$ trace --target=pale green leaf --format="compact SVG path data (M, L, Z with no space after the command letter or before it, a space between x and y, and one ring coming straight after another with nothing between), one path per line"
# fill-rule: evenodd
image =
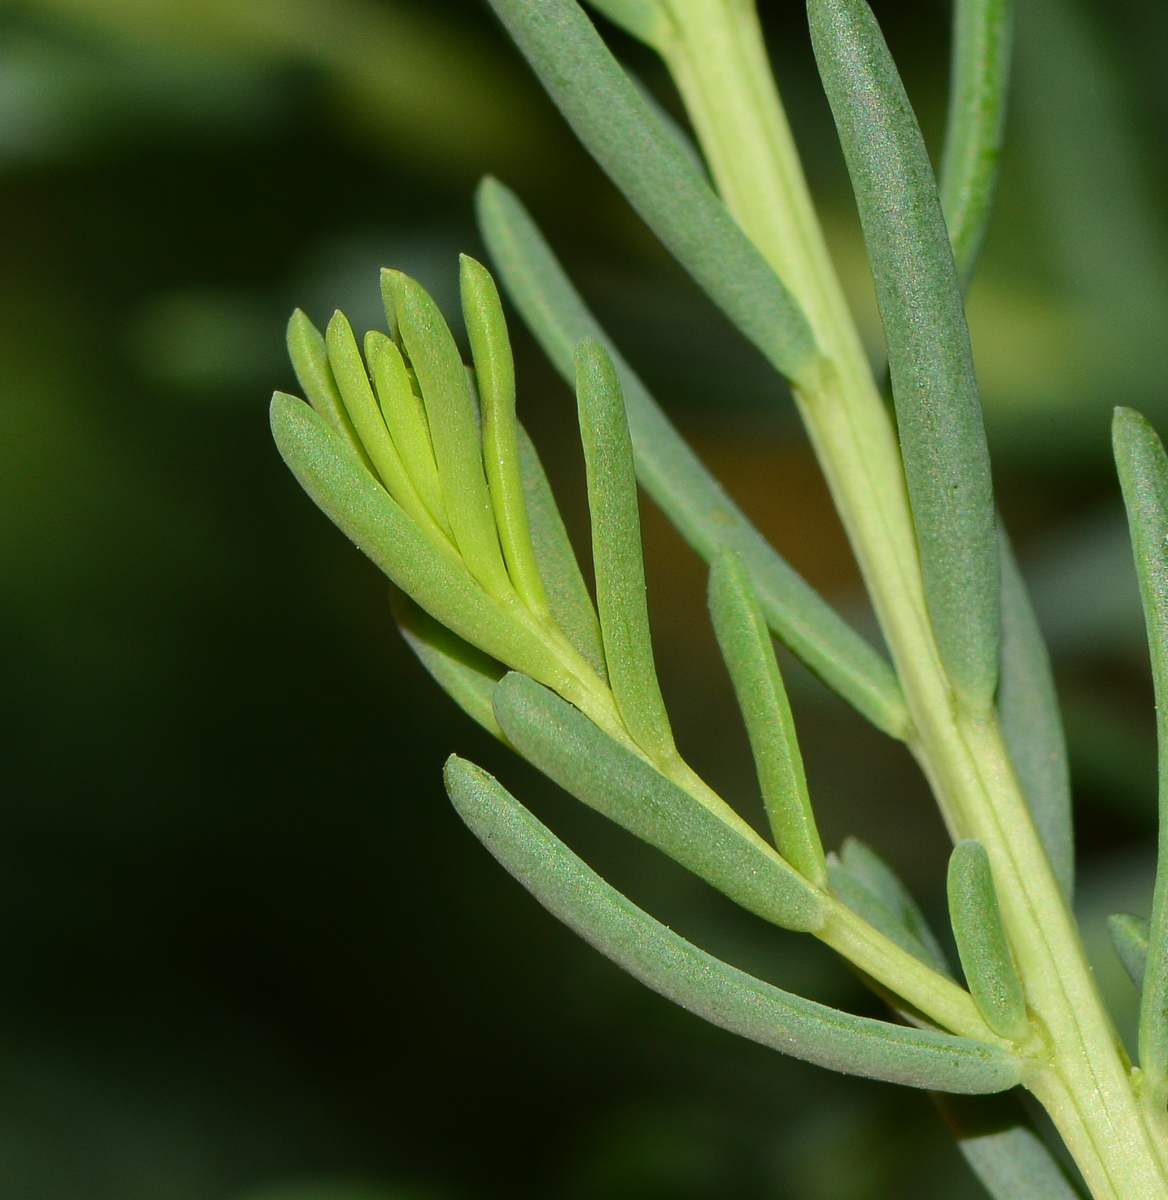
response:
M307 493L324 513L399 587L442 624L490 656L553 687L565 686L564 667L545 645L485 592L452 551L444 551L428 538L320 416L298 399L276 392L270 410L272 432L282 457Z
M606 348L615 366L623 390L639 481L691 546L708 563L721 546L736 550L750 573L769 627L803 662L879 728L894 737L905 738L912 726L899 682L887 661L850 627L763 538L678 433L589 312L519 199L501 184L489 177L479 186L478 201L479 225L504 285L528 325L561 375L570 382L574 380L573 350L580 339L592 336Z
M589 0L590 6L634 37L659 50L669 35L670 20L660 0Z
M954 6L948 117L940 178L940 196L961 285L967 288L984 241L995 194L1005 118L1013 28L1013 0L957 0Z
M480 403L483 458L495 520L508 572L516 589L533 614L542 615L548 612L547 599L532 548L517 444L515 376L511 345L499 296L494 282L486 268L467 255L460 256L460 286L463 314L475 364L475 379Z
M1113 444L1126 510L1143 605L1156 700L1159 777L1159 834L1157 867L1140 1010L1139 1051L1140 1066L1162 1099L1168 1088L1168 459L1161 441L1147 420L1131 409L1116 408L1113 423Z
M394 292L400 338L417 378L428 417L429 428L442 487L444 505L460 551L470 572L493 596L500 597L511 589L501 552L494 513L484 471L478 425L465 370L454 339L436 303L416 281L399 274Z
M739 558L725 549L714 560L710 570L708 600L714 630L744 718L767 815L779 852L805 877L820 887L827 885L827 876L823 851L808 790L794 722L769 631L749 577Z
M810 0L811 33L819 68L838 128L861 219L885 334L901 446L929 612L941 656L959 698L975 712L984 713L993 703L1000 661L1000 581L990 465L960 286L928 156L909 101L874 16L864 0Z
M371 466L346 410L328 361L325 340L301 309L296 309L288 322L286 337L288 353L299 382L310 404L347 443L367 465Z
M1074 890L1074 838L1069 771L1066 744L1049 656L1019 570L1004 530L1000 530L1002 597L1002 664L997 700L1001 728L1032 816L1067 902L1072 901Z
M961 962L971 994L990 1028L1004 1038L1019 1039L1025 1035L1028 1027L1025 1000L1001 919L989 858L981 842L970 839L956 844L950 859L947 882L951 922Z
M666 778L642 758L613 741L577 709L528 678L512 672L496 688L494 706L499 725L518 752L576 798L671 857L756 915L789 929L810 930L819 927L826 913L826 900L731 811L716 812Z
M657 119L575 0L490 0L495 11L580 140L682 266L779 371L795 379L818 359L813 336L802 310L672 136Z
M649 628L637 495L632 449L621 391L612 363L601 345L593 339L582 339L575 351L576 381L580 427L586 466L598 610L609 682L621 717L633 738L648 755L663 760L675 754L670 724L658 684Z
M832 890L847 907L906 951L941 974L951 978L951 972L939 945L914 899L887 863L857 839L849 838L844 843L839 861L827 863Z
M428 511L452 543L454 537L446 511L424 407L397 345L382 334L371 331L366 337L366 357L373 376L384 420L407 473Z
M446 788L460 816L485 847L544 907L595 948L653 990L713 1024L790 1055L840 1072L941 1091L964 1093L998 1092L1016 1085L1020 1076L1019 1062L1001 1050L974 1041L851 1015L783 991L717 960L672 932L613 889L479 767L452 756L445 770Z

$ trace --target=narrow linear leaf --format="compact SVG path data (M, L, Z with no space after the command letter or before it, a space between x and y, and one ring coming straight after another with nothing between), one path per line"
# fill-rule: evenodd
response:
M873 14L864 0L810 0L809 9L815 54L841 140L863 228L886 339L902 454L917 538L927 603L940 653L958 697L975 712L986 712L993 703L1000 660L1000 584L990 465L960 286L928 156L911 106Z
M520 754L576 798L683 865L748 910L782 927L804 931L816 929L824 920L826 899L789 866L728 806L717 812L677 786L637 755L614 742L578 710L529 678L512 672L495 689L494 708L499 725Z
M494 596L502 596L511 589L500 547L493 509L484 471L475 409L462 360L450 331L436 303L417 282L401 274L396 280L395 309L401 339L419 383L426 411L446 509L458 546L472 575Z
M553 687L564 687L564 669L546 646L496 604L452 553L442 552L392 498L320 416L300 400L276 392L270 408L271 428L280 454L301 485L327 517L399 587L443 625L490 656Z
M494 715L492 703L495 686L505 672L505 668L438 622L402 591L394 589L391 594L391 608L403 638L433 679L475 721L495 737L506 741Z
M475 365L476 382L481 408L482 447L486 476L505 562L514 586L532 612L542 616L548 612L547 599L531 543L517 443L515 377L511 345L499 296L494 281L485 267L467 255L460 256L460 286L463 312Z
M780 854L806 878L822 888L828 882L823 850L810 799L793 718L769 632L750 579L738 556L724 550L714 559L709 576L709 607L717 640L728 669L747 729L767 816Z
M382 334L372 331L366 336L366 357L371 369L384 420L410 479L430 514L453 543L454 536L446 511L424 405L416 392L398 346Z
M1000 1050L974 1041L853 1016L781 990L721 962L678 936L613 889L484 771L452 755L445 770L446 789L459 815L486 848L544 907L596 949L659 994L717 1026L790 1055L840 1072L946 1092L983 1093L1003 1091L1019 1081L1019 1062Z
M676 754L668 717L658 683L649 628L636 483L630 435L618 378L604 348L593 339L583 339L576 348L575 357L579 419L586 467L598 609L608 677L621 717L637 744L653 758L668 759Z
M572 645L603 680L607 679L599 621L589 592L538 454L524 428L520 424L517 431L520 465L532 544L553 619Z
M1070 781L1065 738L1049 656L1005 530L999 529L1002 594L1002 660L997 702L1002 731L1036 826L1068 904L1074 895L1074 838Z
M1113 444L1126 510L1143 605L1156 699L1159 794L1159 825L1157 867L1140 1010L1139 1061L1149 1085L1161 1104L1168 1091L1168 457L1159 438L1147 420L1131 409L1116 408L1113 423Z
M575 0L490 0L495 11L580 140L662 242L702 288L781 373L794 380L817 360L817 351L809 325L800 307L667 129L661 125Z
M349 418L328 361L325 340L301 309L296 309L289 321L286 336L287 348L298 380L309 402L330 426L372 470L372 466Z
M1034 1130L1021 1104L1015 1096L1007 1094L990 1097L936 1097L939 1107L955 1135L962 1154L993 1200L1079 1200L1079 1194L1070 1183L1056 1159Z
M1013 0L956 0L954 7L949 106L939 190L960 281L967 288L984 241L995 194L1005 118L1013 31Z
M850 909L915 957L948 978L952 978L951 970L936 939L914 899L887 863L856 838L848 838L842 847L840 861L827 863L832 890Z
M1142 993L1148 952L1150 923L1147 919L1130 914L1115 914L1108 917L1107 924L1112 943L1117 955L1138 990Z
M1002 923L989 858L980 842L970 839L958 843L950 858L947 881L951 921L961 962L971 994L989 1027L1001 1037L1017 1040L1025 1036L1028 1026L1025 1001Z
M770 629L814 672L881 730L896 738L907 738L911 724L901 686L888 662L860 636L771 547L688 446L596 322L519 200L497 180L486 178L480 186L477 199L480 226L498 272L515 305L559 372L570 384L574 379L573 349L583 337L594 337L610 354L622 386L639 481L695 551L708 562L723 545L738 552L750 574Z
M383 416L375 398L349 322L338 310L330 321L326 339L331 367L347 412L373 467L393 498L413 521L437 544L453 550L446 537L417 492L385 424Z

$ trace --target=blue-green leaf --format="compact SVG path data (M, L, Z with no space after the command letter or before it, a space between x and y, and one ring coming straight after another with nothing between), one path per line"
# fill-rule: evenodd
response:
M460 816L485 847L545 908L595 948L652 989L709 1022L767 1046L836 1071L946 1092L983 1093L1002 1091L1018 1083L1019 1062L1001 1050L974 1041L853 1016L781 990L725 964L679 937L633 904L605 882L483 770L452 755L444 771L448 793Z
M885 334L901 446L929 612L941 656L958 697L973 711L984 714L993 703L1000 661L1000 581L990 465L960 285L928 155L907 96L872 12L863 0L809 0L814 51L840 136L862 223Z
M1034 1131L1023 1107L1014 1094L989 1097L937 1097L938 1104L958 1141L959 1149L993 1200L1079 1200L1079 1194L1071 1185L1054 1156Z
M709 576L709 607L716 636L731 678L748 733L765 808L778 849L785 859L820 888L828 883L824 855L812 807L791 710L768 629L750 579L738 556L724 550L714 559Z
M951 978L951 971L942 951L923 914L908 890L884 860L856 838L848 838L842 848L840 861L827 863L832 890L850 909L906 951L941 974Z
M466 713L492 735L505 740L493 711L493 694L497 683L506 671L504 667L438 622L402 591L394 589L391 596L391 608L403 638L431 676Z
M496 717L507 738L520 754L575 797L682 864L748 910L782 927L806 931L818 928L826 915L826 898L811 886L726 805L717 812L666 778L642 758L613 741L578 710L529 678L512 672L497 685L494 703Z
M1142 993L1147 961L1150 923L1147 919L1131 914L1115 914L1108 917L1108 929L1114 949L1137 989Z
M956 844L950 859L947 881L951 922L961 962L971 994L990 1028L1001 1037L1017 1040L1025 1036L1028 1024L1024 994L1012 958L1001 917L988 855L980 842L970 839Z
M1000 530L1002 597L1002 665L997 701L1001 728L1033 818L1064 895L1070 903L1074 892L1074 838L1069 771L1066 744L1049 656L1019 570L1004 530Z
M513 193L489 177L482 182L477 196L480 226L501 280L528 325L561 375L570 382L574 379L573 349L581 338L594 337L610 354L622 386L639 481L692 547L708 563L722 546L737 551L749 572L769 627L803 662L879 728L897 739L907 737L911 724L901 686L887 661L850 627L763 538L677 432L586 307L533 221Z
M994 199L1005 118L1013 28L1013 0L956 0L954 7L949 106L939 191L959 278L968 287L985 235Z
M780 372L795 380L818 359L814 339L803 311L667 129L660 123L606 46L576 0L491 0L493 8L580 140L681 265Z
M593 339L583 339L576 348L575 364L580 427L586 465L598 610L609 680L621 717L635 741L651 757L664 760L676 754L671 729L657 679L649 626L642 555L637 490L630 437L619 382L605 350Z
M1140 1010L1139 1057L1147 1084L1161 1105L1168 1094L1168 457L1153 427L1139 414L1127 408L1116 408L1113 423L1113 444L1127 515L1143 605L1155 689L1159 762L1159 834L1157 867Z

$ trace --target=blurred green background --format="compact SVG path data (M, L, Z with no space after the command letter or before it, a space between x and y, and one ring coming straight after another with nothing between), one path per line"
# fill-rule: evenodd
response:
M480 2L461 0L27 0L0 6L0 1199L100 1200L866 1200L979 1195L928 1097L827 1074L705 1027L624 977L540 911L464 831L443 797L439 766L453 749L491 768L618 885L690 937L778 983L856 1011L879 1012L857 981L816 943L766 927L562 796L481 733L431 685L393 630L384 581L318 514L279 462L265 427L270 390L296 388L282 350L283 321L298 303L320 324L339 305L361 329L378 324L377 267L392 264L421 278L457 323L457 252L481 253L470 202L476 177L492 170L529 203L604 321L710 464L786 555L864 629L871 624L844 541L783 388L670 262L573 142ZM1155 733L1141 614L1107 443L1110 405L1132 403L1168 430L1168 178L1168 10L1160 0L1019 0L1016 84L999 209L969 307L1000 493L1055 656L1075 768L1083 919L1104 986L1128 1029L1136 995L1105 946L1104 915L1147 908L1154 827ZM825 842L857 833L893 860L941 924L945 834L909 758L785 658ZM702 568L655 511L645 508L648 577L663 680L684 752L752 820L760 817L744 734L704 616ZM881 338L846 180L796 0L761 6L781 84L837 258L877 363ZM583 554L586 518L571 396L516 326L521 414L542 450ZM943 123L949 10L941 0L884 0L876 6L934 149ZM652 56L609 28L614 47L677 116L677 99Z

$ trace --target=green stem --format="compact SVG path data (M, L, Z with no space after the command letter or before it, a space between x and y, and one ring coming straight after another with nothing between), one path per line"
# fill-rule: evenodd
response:
M916 724L908 742L931 783L952 836L980 839L990 857L1003 916L1035 1023L1051 1050L1031 1053L1028 1085L1049 1111L1097 1200L1165 1200L1168 1196L1164 1138L1145 1124L1133 1086L1131 1070L1094 983L1078 933L1032 821L994 717L976 721L960 710L938 655L926 610L913 529L895 432L882 402L827 250L772 78L754 7L742 0L661 0L670 24L657 41L682 94L721 196L806 312L822 355L817 370L797 380L796 399L860 566ZM855 949L843 938L838 948L855 961Z

